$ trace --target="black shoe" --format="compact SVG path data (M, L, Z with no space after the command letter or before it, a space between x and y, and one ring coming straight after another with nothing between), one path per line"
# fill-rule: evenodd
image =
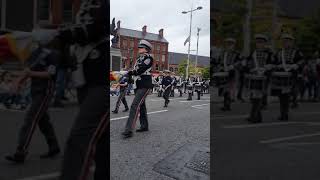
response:
M5 159L12 162L19 163L24 163L26 155L27 154L21 153L16 153L12 155L9 155L5 156Z
M55 149L50 150L46 153L41 155L40 156L41 159L52 158L56 156L60 153L60 149L59 148L55 148Z
M164 106L164 108L168 107L166 103Z
M133 133L130 131L126 131L122 133L123 138L129 138L133 136Z
M148 128L140 128L135 131L137 132L142 132L149 131Z
M114 114L117 114L118 112L119 111L116 110L112 111Z
M125 112L129 111L129 108L126 108L126 109L121 112Z

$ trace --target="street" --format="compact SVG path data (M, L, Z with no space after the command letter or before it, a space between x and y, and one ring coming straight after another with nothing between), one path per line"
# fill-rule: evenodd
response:
M164 100L154 94L147 97L147 105L149 124L149 132L141 133L134 133L133 137L129 139L122 139L121 134L127 119L128 114L121 111L125 108L121 104L119 114L111 114L111 129L110 133L111 147L111 170L111 180L149 180L194 179L205 180L209 179L209 158L210 128L209 124L210 114L209 110L210 98L208 94L203 95L201 100L186 101L186 94L182 97L172 98L168 108L163 108ZM16 165L10 163L4 160L4 156L15 151L17 138L17 133L23 120L24 112L12 110L4 110L0 110L1 118L1 133L0 140L2 143L0 150L0 180L56 180L59 175L63 153L54 159L44 160L39 159L39 155L47 150L47 146L43 137L37 129L33 137L27 159L24 164ZM56 130L60 145L63 149L65 141L78 110L74 105L70 105L62 109L51 108L50 111L51 120ZM110 96L110 111L113 110L117 97ZM134 95L127 96L128 105L130 105ZM201 167L197 167L197 163L201 163L205 161L205 166ZM137 129L139 126L139 122L137 122Z
M298 108L294 110L290 109L289 122L281 122L277 120L279 113L279 104L277 98L269 98L269 105L267 110L263 111L263 123L257 124L250 124L244 119L248 117L250 103L235 102L232 106L232 111L226 112L220 111L221 104L222 99L218 97L212 92L213 96L211 104L211 112L214 120L212 126L211 133L213 133L212 147L211 152L213 152L213 179L220 180L228 180L232 179L243 180L281 180L285 179L296 180L308 179L309 180L318 180L320 176L319 170L320 160L319 152L320 148L320 123L319 119L320 111L319 112L320 103L301 102Z

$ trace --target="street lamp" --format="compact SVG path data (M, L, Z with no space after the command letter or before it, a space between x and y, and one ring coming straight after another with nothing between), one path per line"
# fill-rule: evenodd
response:
M188 36L189 40L188 53L188 58L186 72L186 79L188 79L189 72L187 71L189 71L190 55L190 51L191 37L192 21L192 17L193 11L200 10L203 8L200 6L198 7L195 9L194 10L192 6L190 11L183 11L182 14L185 14L190 13L190 22L189 37Z

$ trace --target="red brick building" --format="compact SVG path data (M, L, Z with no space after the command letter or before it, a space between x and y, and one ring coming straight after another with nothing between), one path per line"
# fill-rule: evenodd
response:
M36 17L36 24L40 26L57 26L61 24L65 24L74 23L75 21L76 13L77 13L79 9L81 4L81 0L34 0L37 14Z
M35 28L55 28L62 24L70 24L75 22L75 18L76 14L80 8L81 2L83 0L0 0L0 24L2 29L18 30L23 31L31 31Z
M141 39L144 39L148 41L153 45L153 49L151 53L154 58L153 69L154 73L168 69L168 47L169 43L164 37L164 30L160 29L158 34L151 33L147 32L147 26L144 26L141 31L123 28L120 25L120 21L118 21L120 40L118 46L120 48L122 56L122 69L129 69L133 67L138 56L138 44Z

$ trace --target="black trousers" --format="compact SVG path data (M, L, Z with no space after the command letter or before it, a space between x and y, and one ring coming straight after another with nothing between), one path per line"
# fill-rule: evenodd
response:
M225 93L224 91L224 108L230 109L231 107L231 95L230 91L226 91Z
M58 143L55 132L53 126L50 121L50 117L48 113L48 107L51 100L52 99L55 86L54 87L55 82L49 80L47 89L42 92L32 93L32 101L31 105L27 111L24 120L23 124L19 132L18 137L18 143L17 152L27 154L31 141L37 125L38 125L41 132L45 137L47 143L49 147L49 149L53 149L58 148Z
M263 103L263 99L259 98L251 98L251 103L252 107L251 105L250 117L250 121L255 122L260 122L262 121L262 117L261 110Z
M66 144L64 157L62 165L60 180L87 180L90 168L94 160L96 169L94 173L95 180L102 180L109 179L110 175L109 166L109 151L110 147L108 139L109 139L109 109L108 104L109 100L107 87L101 86L96 87L87 87L78 89L78 93L80 105L80 110L73 125Z
M120 94L116 103L115 111L118 111L120 106L121 101L124 105L125 107L125 109L129 109L125 96L126 96L126 91L124 90L120 90Z
M290 97L289 93L284 93L286 94L282 94L279 96L280 106L280 116L283 118L288 117L289 109L289 101Z
M197 99L200 100L201 92L201 90L197 90Z
M141 128L148 128L147 107L146 109L145 99L151 90L152 89L143 88L141 89L136 89L135 92L135 96L132 103L130 110L129 117L126 124L125 129L125 131L132 131L135 127L138 116L140 113L140 124Z
M167 88L164 92L163 95L164 100L165 98L165 106L169 101L169 96L171 92L171 88Z

